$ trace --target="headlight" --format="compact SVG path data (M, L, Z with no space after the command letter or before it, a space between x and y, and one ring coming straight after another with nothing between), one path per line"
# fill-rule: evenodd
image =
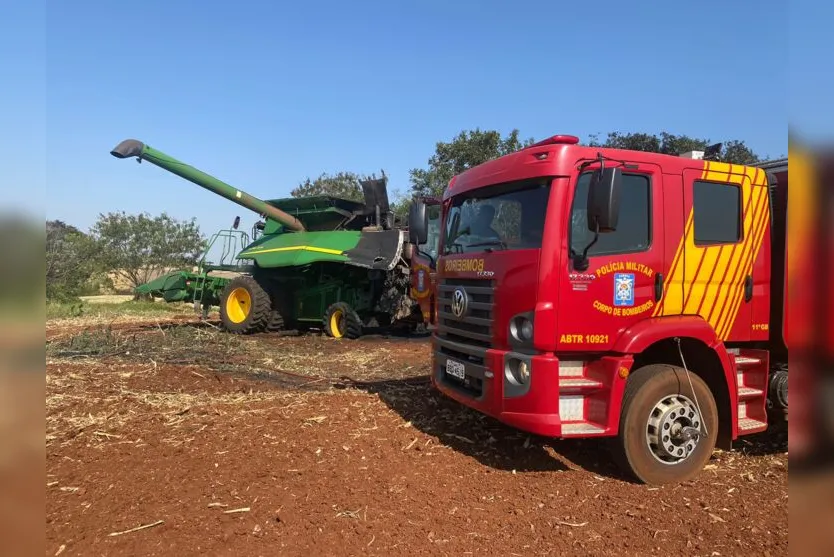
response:
M530 365L528 362L514 358L508 358L505 370L505 374L508 380L517 385L526 385L530 379Z
M533 339L533 322L528 317L521 315L513 318L510 322L510 333L512 338L518 342L523 343L530 343Z
M523 317L522 322L521 328L520 330L522 340L532 340L533 336L533 326L532 322Z

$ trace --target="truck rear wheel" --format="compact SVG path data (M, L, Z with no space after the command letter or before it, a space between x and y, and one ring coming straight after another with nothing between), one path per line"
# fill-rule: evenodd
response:
M363 329L362 321L353 309L347 304L343 302L338 302L329 306L324 316L324 328L327 335L337 339L342 338L357 339L362 335Z
M245 275L237 277L227 284L220 296L220 315L223 328L229 332L239 334L248 334L263 331L270 322L271 314L271 300L267 293L254 278Z
M709 459L716 444L718 428L718 416L715 400L708 386L700 377L690 371L688 378L684 368L663 364L652 364L640 368L633 373L626 384L619 427L619 434L614 443L613 456L621 467L643 483L658 485L687 481L697 475Z

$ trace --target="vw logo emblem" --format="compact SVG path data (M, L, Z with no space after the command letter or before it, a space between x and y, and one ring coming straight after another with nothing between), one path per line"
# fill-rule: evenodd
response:
M465 315L468 305L468 297L464 289L459 288L454 291L451 306L453 314L457 317L460 318Z

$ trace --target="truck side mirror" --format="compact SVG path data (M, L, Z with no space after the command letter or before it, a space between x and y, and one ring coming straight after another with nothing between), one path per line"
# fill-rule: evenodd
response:
M617 227L619 211L619 199L622 176L622 170L618 167L608 167L593 172L589 186L587 206L587 221L589 230L600 233L611 232L615 231Z
M428 229L428 222L427 207L424 201L418 200L414 200L409 209L408 227L409 233L409 241L416 245L425 243L427 241Z

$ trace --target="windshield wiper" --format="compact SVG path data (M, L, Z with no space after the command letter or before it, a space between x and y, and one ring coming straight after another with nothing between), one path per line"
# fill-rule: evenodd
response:
M474 247L492 246L496 245L501 246L502 249L508 249L507 244L502 240L496 239L491 240L469 244L465 244L467 248ZM485 250L488 251L493 251L491 250Z

